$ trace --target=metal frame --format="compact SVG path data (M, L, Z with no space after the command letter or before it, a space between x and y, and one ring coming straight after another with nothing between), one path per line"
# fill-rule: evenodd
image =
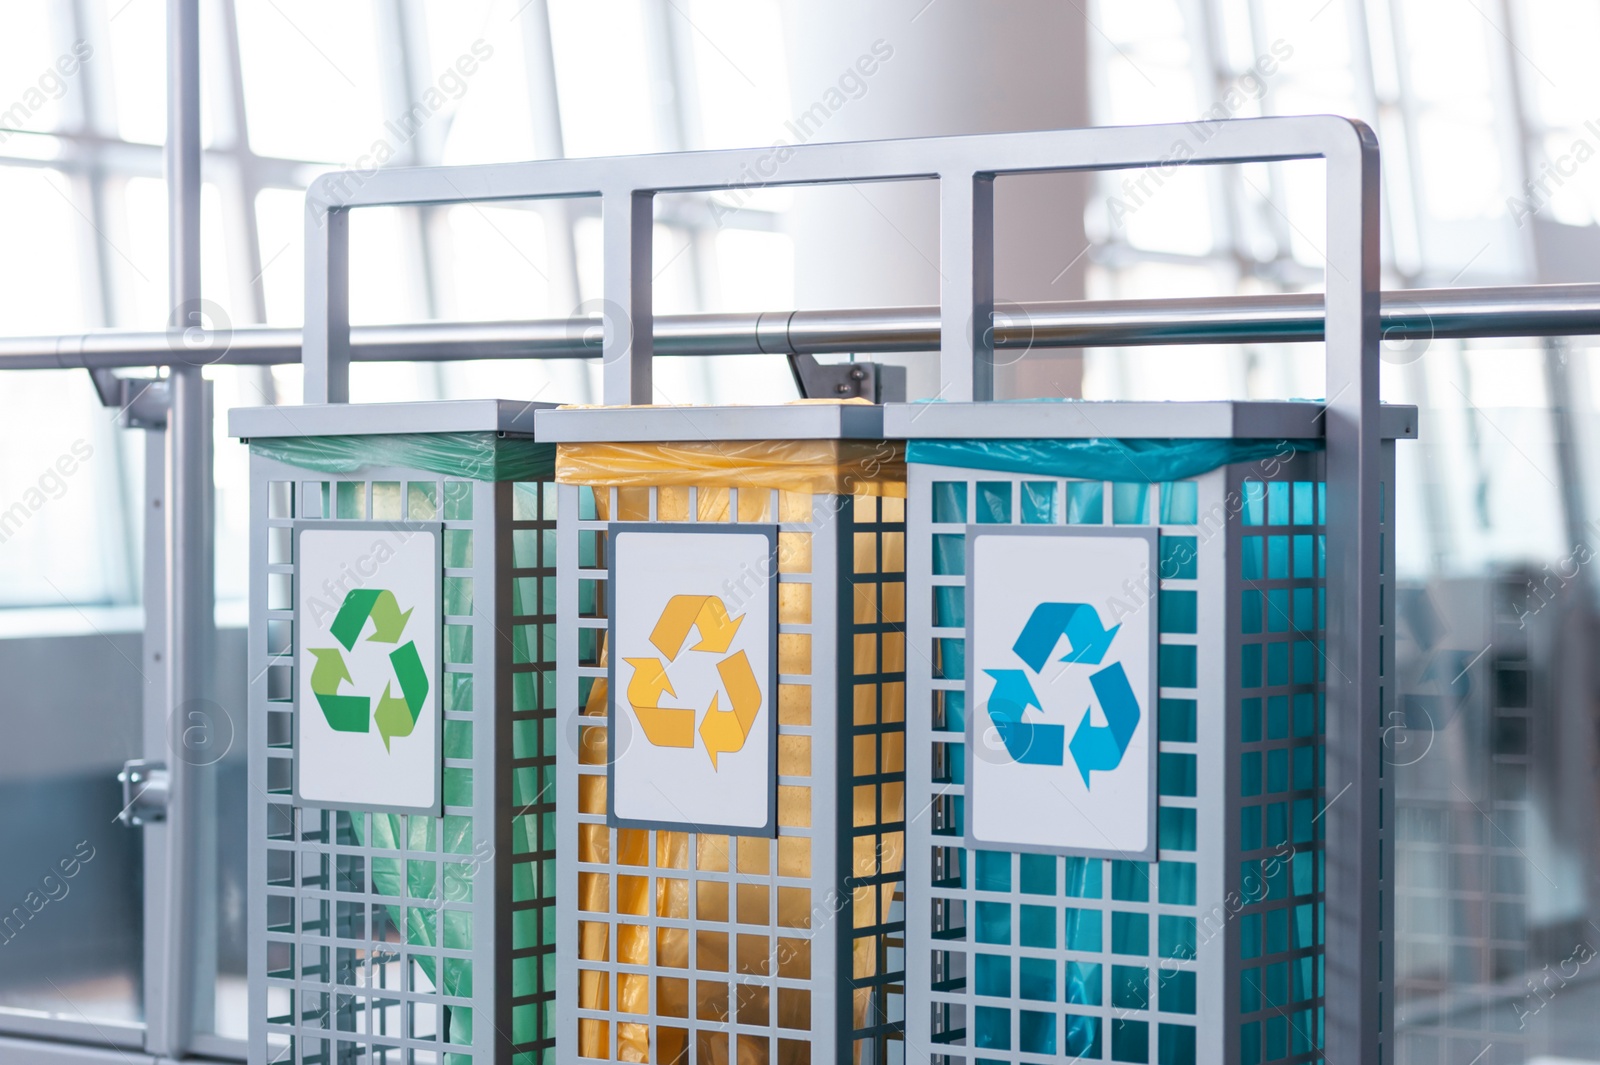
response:
M278 437L351 436L395 433L397 425L404 425L406 433L494 432L503 436L533 436L535 412L556 406L546 403L486 399L404 402L375 404L310 406L306 405L237 408L229 412L229 433L243 440Z
M1328 654L1347 665L1347 683L1329 695L1329 786L1354 793L1328 812L1328 1008L1327 1055L1352 1062L1376 1062L1392 1029L1393 995L1386 993L1376 950L1394 893L1381 891L1380 853L1367 847L1379 829L1379 647L1365 636L1378 607L1380 565L1378 436L1379 251L1378 148L1370 128L1345 118L1319 117L1230 120L1180 161L1170 155L1185 127L1163 125L798 146L770 184L819 184L844 180L938 180L940 203L940 398L953 401L989 400L993 395L993 276L994 179L1003 174L1318 159L1326 162L1325 405L1322 411L1330 511L1338 517L1327 531L1330 565L1346 576L1329 603ZM306 223L306 323L303 336L306 399L314 403L349 402L349 212L358 207L599 196L602 209L604 264L603 399L608 404L650 404L652 397L652 201L657 193L700 191L735 185L741 174L771 170L765 150L745 150L324 175L308 189Z
M548 409L537 412L536 423L540 439L560 443L601 443L656 442L665 440L726 441L806 440L881 441L886 409L866 404L801 404L797 405L700 407L694 408L668 407L628 409Z
M214 526L211 517L211 413L200 365L173 366L170 372L170 396L165 435L168 447L166 509L166 708L168 752L183 752L184 715L172 711L209 693L207 662L214 635ZM202 830L200 769L177 756L170 759L166 847L166 889L159 897L161 912L154 962L161 990L155 1011L147 1010L147 1051L178 1059L188 1053L194 1040L197 980L195 914L200 901L196 872L208 849ZM167 0L169 83L165 168L168 198L170 327L181 330L190 323L190 310L198 310L201 293L200 56L198 0ZM153 959L147 937L147 973Z
M1158 428L1164 438L1303 440L1321 437L1320 418L1307 419L1308 401L1202 401L1186 402L1076 401L1068 403L978 404L947 403L890 405L884 412L884 437L891 439L1046 439L1139 438ZM1414 438L1417 434L1418 412L1414 406L1382 404L1375 413L1381 437Z
M308 189L306 227L306 323L302 340L308 401L349 401L349 211L357 207L585 197L600 199L604 232L604 400L608 403L649 403L654 327L650 296L652 200L659 193L702 191L739 185L742 173L772 172L767 149L741 150L324 175ZM1174 165L1169 153L1185 127L1162 125L841 144L809 144L796 147L768 185L814 184L853 180L940 180L941 226L940 396L951 400L991 398L993 377L992 342L987 330L993 303L993 180L999 174ZM1376 328L1376 142L1364 125L1330 117L1227 121L1184 165L1325 157L1330 171L1330 269L1326 299L1329 345L1342 346L1340 320L1353 293L1369 293ZM1372 196L1371 279L1362 276L1365 238L1360 200Z

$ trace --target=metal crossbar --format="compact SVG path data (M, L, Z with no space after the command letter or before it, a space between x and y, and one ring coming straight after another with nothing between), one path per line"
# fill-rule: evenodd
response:
M308 189L306 227L306 324L302 341L308 401L348 401L349 329L349 213L354 207L599 197L603 232L604 399L609 403L650 402L654 327L651 295L653 200L656 194L759 186L937 179L940 187L940 395L950 399L986 399L992 395L993 225L995 177L1007 174L1322 158L1329 166L1329 275L1325 300L1330 324L1342 314L1344 301L1359 290L1370 294L1376 312L1376 285L1358 281L1362 267L1344 246L1361 247L1355 204L1347 193L1369 154L1376 166L1376 142L1365 126L1329 116L1228 122L1180 162L1171 153L1183 130L1172 124L800 146L780 156L770 149L758 149L328 174Z
M1325 304L1320 292L1264 295L1007 304L994 310L993 345L1001 350L1190 344L1319 342L1324 338ZM653 355L670 357L760 354L927 354L939 351L942 326L937 306L658 315L654 318ZM1388 291L1380 296L1380 327L1385 341L1600 335L1600 284L1565 284ZM301 362L301 331L295 328L251 326L187 332L108 330L61 336L0 338L0 370L79 368L120 369L203 361L211 365L275 365ZM348 354L352 362L393 361L440 362L486 359L600 358L602 351L592 317L578 313L566 318L495 322L436 322L352 327Z

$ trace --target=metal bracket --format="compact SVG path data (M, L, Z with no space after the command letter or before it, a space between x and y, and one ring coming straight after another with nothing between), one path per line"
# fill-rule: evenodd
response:
M110 369L90 367L89 372L102 406L120 410L120 423L124 428L165 429L170 401L170 387L166 378L120 376Z
M127 827L137 827L149 823L165 821L170 793L170 775L165 763L136 759L126 761L117 778L123 790L123 805L117 819Z
M906 397L906 368L874 362L852 362L821 365L812 354L790 353L788 357L790 369L803 399L832 398L836 399L863 398L873 403L904 402Z

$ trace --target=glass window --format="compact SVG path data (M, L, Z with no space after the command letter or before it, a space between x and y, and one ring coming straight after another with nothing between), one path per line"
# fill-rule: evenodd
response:
M384 144L389 152L398 151L397 137L383 122L389 116L405 130L410 108L395 108L397 113L386 117L380 92L386 75L377 62L381 37L376 8L365 4L324 4L311 0L235 0L250 146L259 155L369 166L385 163L373 145Z

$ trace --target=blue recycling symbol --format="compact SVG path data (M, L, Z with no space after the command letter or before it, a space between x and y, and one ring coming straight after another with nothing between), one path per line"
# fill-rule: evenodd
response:
M1114 661L1090 674L1090 682L1108 724L1101 726L1091 724L1091 709L1086 709L1068 745L1064 726L1025 719L1028 708L1043 711L1029 675L1039 676L1063 635L1071 647L1058 661L1099 666L1121 625L1104 628L1096 609L1084 603L1046 603L1036 606L1012 648L1028 669L984 669L996 682L988 697L988 713L1010 757L1019 764L1063 766L1068 749L1087 789L1092 771L1107 772L1119 767L1139 722L1141 711L1121 662Z

